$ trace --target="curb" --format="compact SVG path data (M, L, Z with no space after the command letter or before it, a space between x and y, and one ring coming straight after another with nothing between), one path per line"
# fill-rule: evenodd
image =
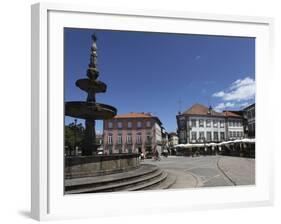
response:
M194 187L193 185L194 188L201 187L203 186L202 182L200 178L200 177L197 176L190 172L186 170L184 172L190 175L194 178L196 183Z
M218 168L229 181L235 186L237 185L225 172L223 169L223 168L220 167L219 162L220 162L222 158L219 158L217 162L217 166Z

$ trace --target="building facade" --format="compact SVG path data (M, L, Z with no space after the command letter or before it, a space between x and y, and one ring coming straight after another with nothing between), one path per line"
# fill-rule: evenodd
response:
M167 130L166 132L165 128L162 127L162 143L161 154L164 155L164 154L167 155L169 154L169 140Z
M194 104L193 106L181 114L177 115L178 134L179 138L179 144L194 143L199 143L220 142L230 140L238 139L244 137L243 116L229 111L219 112L214 111L211 107L207 107L203 105L199 104Z
M177 133L173 132L170 132L168 136L169 142L169 151L171 155L175 155L176 153L175 146L179 144L179 139Z
M104 154L121 153L142 153L146 156L151 155L157 150L161 154L162 138L162 124L158 117L152 115L151 113L132 113L120 115L116 115L113 119L108 120L104 120L103 126L104 146Z
M243 113L244 111L244 117L246 121L245 124L245 131L248 138L255 138L255 104L252 104L245 108L244 107Z
M179 139L177 135L178 134L174 132L170 132L169 135L169 146L172 147L177 145L178 143L179 145Z

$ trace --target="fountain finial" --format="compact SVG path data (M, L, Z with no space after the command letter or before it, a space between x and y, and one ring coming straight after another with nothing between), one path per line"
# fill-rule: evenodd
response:
M97 38L94 32L92 35L92 39L95 43L97 40Z
M95 34L96 33L92 34L92 40L93 42L91 48L90 62L88 70L87 75L90 79L96 79L98 76L99 72L97 68L97 42L97 38Z

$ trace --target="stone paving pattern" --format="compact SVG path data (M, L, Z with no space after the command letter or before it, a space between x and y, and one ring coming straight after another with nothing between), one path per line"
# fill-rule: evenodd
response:
M255 184L255 159L242 158L236 157L224 157L226 158L221 158L218 162L218 164L222 171L237 185L251 185Z
M246 185L251 185L255 184L255 159L250 159L238 157L216 156L185 157L168 156L168 158L162 157L160 161L146 160L142 163L153 164L158 166L162 169L176 176L177 178L176 182L170 188L174 189L177 188L184 188L207 187L223 186Z

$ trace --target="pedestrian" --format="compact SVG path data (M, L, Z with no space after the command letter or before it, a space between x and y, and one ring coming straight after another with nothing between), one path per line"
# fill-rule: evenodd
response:
M159 153L156 148L155 155L155 160L159 160L160 162L160 158Z
M144 155L142 151L141 154L141 160L144 160Z

